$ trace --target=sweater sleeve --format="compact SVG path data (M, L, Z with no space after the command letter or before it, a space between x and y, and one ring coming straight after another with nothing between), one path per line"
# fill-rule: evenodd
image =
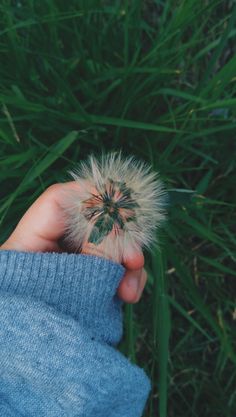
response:
M143 370L132 364L115 348L122 336L122 303L115 294L125 269L120 265L108 260L89 255L46 253L30 253L11 251L0 251L0 416L11 417L141 417L150 389L150 382Z

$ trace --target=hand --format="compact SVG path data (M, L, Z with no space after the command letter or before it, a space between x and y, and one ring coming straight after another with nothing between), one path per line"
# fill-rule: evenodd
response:
M60 184L55 184L49 187L33 204L27 211L22 218L14 231L8 239L0 248L2 250L13 250L29 252L63 252L58 242L60 238L64 235L65 229L65 224L64 211L62 205L62 200L64 197L64 191L75 190L79 185L73 181L66 183ZM126 269L125 274L118 288L118 295L124 301L130 303L135 303L140 300L147 278L147 274L143 268L144 264L144 257L141 251L131 258L124 259L122 263Z

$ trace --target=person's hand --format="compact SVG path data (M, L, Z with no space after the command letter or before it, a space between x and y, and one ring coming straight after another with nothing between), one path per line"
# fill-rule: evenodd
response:
M18 224L15 230L4 244L0 248L2 250L12 250L30 252L63 252L58 241L63 237L65 230L65 224L64 211L62 205L65 191L75 190L78 185L75 181L72 182L55 184L49 187L33 204L27 211ZM140 298L147 279L147 275L144 269L144 257L141 251L131 258L124 259L122 263L126 269L125 274L118 288L118 295L124 301L130 303L136 303Z

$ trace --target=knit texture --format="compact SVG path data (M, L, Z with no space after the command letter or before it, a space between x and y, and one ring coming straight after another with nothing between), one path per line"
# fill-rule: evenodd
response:
M0 251L0 416L7 417L141 417L150 389L150 383L144 371L129 362L115 347L122 337L122 303L115 294L124 273L124 267L109 260L88 255L45 253L28 253L12 251Z

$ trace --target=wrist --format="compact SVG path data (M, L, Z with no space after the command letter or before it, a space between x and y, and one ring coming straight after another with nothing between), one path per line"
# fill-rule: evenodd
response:
M0 246L0 250L8 250L23 251L27 251L27 247L26 249L22 242L18 242L17 240L9 238L9 239Z
M18 250L16 249L15 249L10 245L6 242L0 246L0 250Z

